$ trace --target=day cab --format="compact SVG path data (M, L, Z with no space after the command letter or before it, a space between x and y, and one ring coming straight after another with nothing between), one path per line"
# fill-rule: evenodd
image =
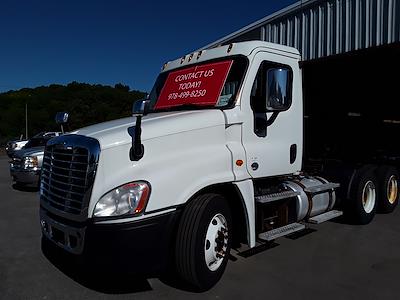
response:
M94 262L101 266L121 264L121 270L126 270L128 262L134 264L129 269L144 276L156 276L173 268L182 280L197 290L208 290L219 280L225 269L231 249L245 245L249 248L272 241L280 236L305 229L305 222L318 223L341 215L335 191L340 186L321 177L308 175L302 171L303 143L303 111L302 82L299 52L294 48L258 41L233 44L195 52L165 64L148 98L135 104L134 116L86 127L52 139L46 144L41 177L40 200L40 217L44 243L50 243L65 251ZM365 190L366 200L359 196L357 208L352 208L356 219L366 223L375 206L374 186L367 185Z

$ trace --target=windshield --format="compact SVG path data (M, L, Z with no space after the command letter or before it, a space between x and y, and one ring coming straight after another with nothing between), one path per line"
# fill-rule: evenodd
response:
M149 96L151 111L156 111L210 108L225 108L232 107L241 84L248 64L246 57L242 56L233 57L209 61L203 63L187 66L160 74Z
M46 137L48 138L32 138L26 143L24 147L25 149L30 148L36 147L45 146L47 142L51 137Z

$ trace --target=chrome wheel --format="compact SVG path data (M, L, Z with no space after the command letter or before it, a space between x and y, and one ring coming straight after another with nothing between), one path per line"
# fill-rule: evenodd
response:
M367 181L364 186L362 193L362 204L364 209L366 213L371 213L375 206L376 196L376 191L374 183L371 181Z
M398 197L398 183L397 179L395 175L393 175L389 178L387 188L387 197L390 204L394 204L396 201Z
M222 263L226 254L228 242L228 229L227 222L225 218L222 214L216 214L211 220L208 226L204 245L205 261L207 266L209 270L214 271L218 269Z

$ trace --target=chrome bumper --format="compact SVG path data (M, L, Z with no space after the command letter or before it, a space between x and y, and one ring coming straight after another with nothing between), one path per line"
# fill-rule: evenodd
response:
M56 221L49 217L46 211L41 208L40 211L40 221L42 232L48 239L60 247L69 252L75 254L82 254L84 246L84 239L85 235L86 227L77 228L68 225L68 226Z

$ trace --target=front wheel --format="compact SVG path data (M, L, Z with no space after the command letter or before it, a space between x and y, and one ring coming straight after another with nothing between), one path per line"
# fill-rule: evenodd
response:
M230 250L232 233L231 232L231 213L225 198L217 194L205 194L197 197L187 205L183 213L178 229L176 245L176 256L177 270L181 278L193 288L199 291L208 290L218 282L224 272L227 262Z

